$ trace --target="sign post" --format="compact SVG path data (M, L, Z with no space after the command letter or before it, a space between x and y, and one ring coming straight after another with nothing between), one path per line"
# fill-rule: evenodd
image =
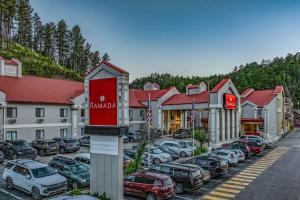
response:
M108 62L103 61L86 75L85 80L86 118L87 125L85 127L85 134L90 134L90 145L91 161L90 165L91 183L90 187L91 193L97 193L100 195L104 193L112 200L116 200L123 199L123 142L122 135L128 131L129 119L128 103L129 79L129 74L125 71L115 66Z

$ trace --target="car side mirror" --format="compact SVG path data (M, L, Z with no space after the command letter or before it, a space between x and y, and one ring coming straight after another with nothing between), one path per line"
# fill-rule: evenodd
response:
M28 174L24 177L27 179L31 179L31 175Z

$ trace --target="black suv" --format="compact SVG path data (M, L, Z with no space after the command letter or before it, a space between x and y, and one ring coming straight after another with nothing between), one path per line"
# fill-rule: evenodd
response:
M226 162L221 160L221 159L215 157L205 156L199 156L185 161L182 163L190 164L194 164L199 166L205 170L209 170L211 175L211 177L216 177L221 176L226 174L228 170L228 166Z
M69 152L77 152L80 148L80 144L78 140L73 138L60 137L58 138L53 138L53 139L59 146L59 152L62 154Z
M177 194L180 194L186 191L190 191L195 190L199 188L203 185L204 180L202 179L204 178L200 171L198 167L194 167L189 165L175 163L177 164L166 163L162 163L150 169L151 172L153 172L170 176L176 184L175 186L175 190Z
M90 183L90 176L89 167L85 164L79 162L70 158L65 157L61 156L55 156L49 163L50 166L56 169L57 169L58 173L67 178L69 187L73 189L75 189L81 187L89 187Z
M32 142L31 141L31 146L35 148L38 152L39 155L42 156L52 154L57 154L59 150L59 146L58 145L54 140L40 139L41 140L36 140Z
M4 154L7 159L13 159L13 160L21 158L36 159L37 155L37 151L24 140L17 139L19 140L9 140L1 142L0 143L0 149Z

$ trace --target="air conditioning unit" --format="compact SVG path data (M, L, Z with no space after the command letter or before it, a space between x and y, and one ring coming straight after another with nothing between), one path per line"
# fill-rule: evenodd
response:
M61 122L67 122L67 120L68 119L65 118L61 119Z
M37 119L37 123L43 123L44 121L44 119Z
M8 119L8 123L11 124L12 124L16 123L16 119Z

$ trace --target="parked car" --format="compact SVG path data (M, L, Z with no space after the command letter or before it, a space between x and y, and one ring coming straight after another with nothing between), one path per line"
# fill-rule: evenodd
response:
M128 143L129 142L129 138L125 135L123 135L122 139L123 137L123 143Z
M183 161L183 163L190 164L194 164L199 166L205 170L207 170L209 171L212 178L222 176L228 173L228 167L227 162L224 162L219 158L207 156L198 156L196 157L195 157L185 161Z
M128 138L130 142L139 142L143 137L141 133L137 132L129 132L127 133L126 134L126 135Z
M159 174L155 173L145 172L136 172L124 178L124 193L127 194L141 197L146 198L146 200L164 199L168 199L174 196L175 192L174 188L175 186L173 182L169 176Z
M262 145L264 147L262 148L266 148L268 145L268 144L262 137L254 135L242 135L240 138L241 141L254 142L258 144L258 145Z
M0 142L0 149L4 154L6 159L17 159L21 158L36 159L37 155L37 151L24 140L17 139L19 140L8 140Z
M252 155L252 153L248 145L246 144L248 143L242 143L238 141L234 142L230 145L230 147L228 148L234 149L238 149L242 150L245 155L245 158L247 158Z
M164 146L160 145L153 145L159 148L162 152L167 153L171 155L173 161L179 159L179 154L172 150Z
M186 148L190 148L196 150L196 148L197 148L195 144L193 147L193 141L181 140L177 142L183 147Z
M244 152L238 149L228 149L234 152L237 157L239 162L242 161L246 160L245 159L245 154L243 153Z
M137 149L124 149L124 154L125 154L132 159L135 159L135 154L136 156ZM148 164L148 154L145 152L142 157L143 161L142 159L142 164L145 166L149 165ZM153 159L151 155L150 156L150 160L149 162L151 166L153 162Z
M35 148L40 156L42 156L52 154L57 154L59 151L59 147L57 143L53 140L41 139L37 140L36 140L32 142L31 141L31 146Z
M129 164L132 160L130 157L125 154L123 154L123 168L125 169Z
M175 183L175 190L177 194L181 194L185 192L186 191L191 191L195 190L199 188L203 185L203 177L198 167L195 167L187 164L171 163L162 163L158 165L151 168L150 171L153 172L170 176Z
M173 138L179 139L190 138L192 135L190 130L186 129L179 129L174 132L173 133Z
M3 152L1 150L0 153L0 163L3 163L5 159L5 156Z
M63 154L69 152L77 152L80 148L80 144L77 139L64 137L60 137L52 139L59 145L59 150L61 154Z
M179 154L180 158L181 157L191 156L193 152L193 149L191 148L186 147L182 147L177 141L163 141L159 144L166 147Z
M50 166L56 169L57 169L58 173L67 178L68 182L70 188L75 189L81 187L89 187L90 183L90 175L89 168L87 165L67 157L59 156L55 156L49 163Z
M90 145L90 137L91 136L87 135L82 137L79 139L80 146L84 146L89 147Z
M76 154L73 159L80 162L85 164L90 165L90 153L79 153L81 154Z
M240 142L244 143L248 144L247 145L250 149L253 154L257 155L262 153L264 149L262 144L254 142L242 141Z
M5 181L7 189L12 190L10 189L16 188L21 190L31 195L34 200L38 200L55 194L65 192L67 189L67 182L66 178L60 175L51 167L46 164L40 162L27 159L20 159L18 160L12 160L7 163L4 170L3 174L3 178Z
M220 158L222 158L226 160L227 160L230 165L234 165L238 164L238 158L236 154L232 151L227 149L218 149L220 150L216 150L212 152L212 154Z
M162 151L157 147L153 146L150 146L145 148L145 152L150 153L151 157L153 160L153 164L156 165L160 163L162 163L172 161L172 159L171 155Z

